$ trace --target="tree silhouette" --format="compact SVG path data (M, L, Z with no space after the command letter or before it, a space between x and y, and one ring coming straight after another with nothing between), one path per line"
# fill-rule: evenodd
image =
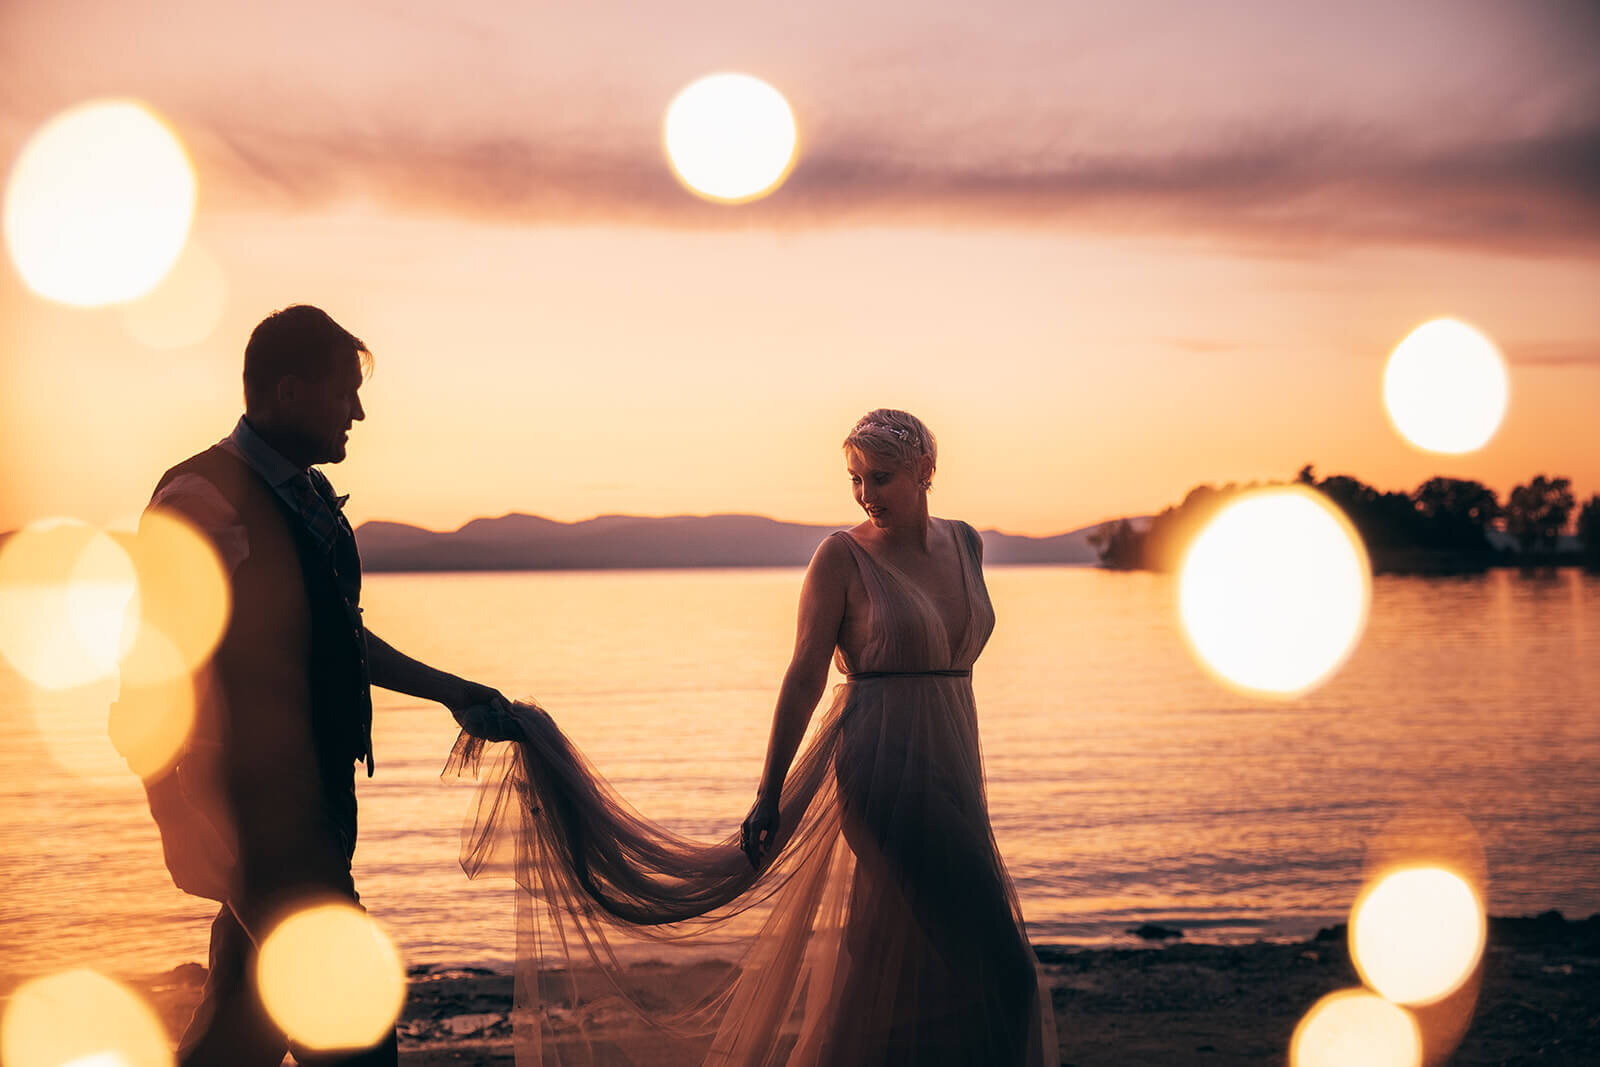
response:
M1537 557L1554 549L1574 507L1568 478L1537 476L1529 485L1516 487L1504 508L1493 490L1479 482L1439 476L1427 480L1412 493L1379 490L1350 475L1334 475L1318 481L1314 464L1304 465L1293 482L1319 491L1344 512L1364 543L1375 572L1451 574L1480 572L1503 560L1503 553L1487 537L1492 525L1504 518L1524 557ZM1180 504L1162 510L1142 532L1125 521L1104 523L1089 537L1104 566L1117 569L1177 570L1195 534L1237 495L1258 486L1200 485L1191 490ZM1585 506L1579 529L1592 564L1600 570L1600 498L1599 494Z
M1503 514L1495 493L1480 482L1436 476L1419 486L1412 496L1416 511L1422 520L1418 530L1419 542L1429 548L1466 551L1482 551L1490 547L1487 535L1488 525Z
M1411 496L1400 492L1383 492L1349 475L1333 475L1314 485L1344 512L1362 538L1369 552L1374 554L1417 546L1419 542L1420 519Z
M1126 518L1112 522L1103 523L1088 535L1087 541L1098 553L1102 566L1112 569L1129 570L1143 568L1143 537Z
M1381 495L1376 489L1351 476L1345 475L1335 475L1324 479L1319 483L1312 483L1337 504L1351 514L1353 520L1357 514L1373 511Z
M1519 485L1511 491L1506 510L1507 532L1516 538L1520 551L1526 556L1553 552L1575 506L1575 501L1570 488L1570 480L1564 477L1549 479L1540 473L1528 485Z
M1179 505L1165 509L1153 519L1143 538L1142 564L1145 568L1161 571L1175 571L1181 566L1184 555L1196 534L1233 498L1244 489L1231 483L1220 488L1204 485L1193 488Z
M1579 514L1577 525L1577 534L1583 556L1584 566L1590 570L1600 572L1600 494L1596 494L1583 506Z

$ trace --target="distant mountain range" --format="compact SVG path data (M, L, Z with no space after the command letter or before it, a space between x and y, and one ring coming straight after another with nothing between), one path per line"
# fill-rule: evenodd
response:
M356 531L364 571L461 571L796 566L806 565L821 540L840 526L787 523L752 515L645 517L610 515L575 523L563 523L536 516L513 513L498 518L474 520L452 532L438 532L400 523L375 521L362 524ZM1094 526L1040 539L991 531L981 531L987 564L1093 564L1099 557L1087 540Z
M402 523L375 521L362 524L356 531L365 572L695 568L704 567L804 566L823 537L841 527L781 522L753 515L648 517L607 515L573 524L515 512L498 518L474 520L452 532L438 532ZM1100 556L1087 540L1099 524L1046 538L1011 535L992 530L981 531L987 564L1097 564ZM1562 534L1557 546L1566 563L1576 563L1579 549L1577 537ZM1493 529L1487 535L1493 550L1514 554L1516 539ZM1139 529L1150 521L1146 516L1128 519ZM0 545L17 532L0 531ZM1514 557L1501 563L1515 565Z

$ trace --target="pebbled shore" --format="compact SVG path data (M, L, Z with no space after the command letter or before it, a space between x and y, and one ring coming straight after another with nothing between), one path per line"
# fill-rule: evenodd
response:
M1052 986L1063 1064L1078 1067L1283 1065L1295 1026L1321 996L1360 984L1340 926L1304 943L1221 946L1169 942L1163 947L1118 949L1036 948ZM1488 947L1473 990L1454 998L1459 1045L1447 1062L1453 1066L1600 1064L1600 916L1568 921L1553 911L1537 917L1491 920ZM409 1067L473 1064L510 1066L510 977L473 968L414 968L406 1007L400 1021L401 1063ZM698 1063L697 1048L669 1043L620 1014L603 1024L604 1037L645 1067ZM198 996L204 968L189 963L166 974L133 983L154 1003L176 1037ZM638 968L667 998L680 971L671 966L644 964Z

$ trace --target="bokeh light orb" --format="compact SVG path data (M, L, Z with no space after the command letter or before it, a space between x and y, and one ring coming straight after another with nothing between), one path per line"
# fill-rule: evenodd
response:
M123 647L124 623L137 595L137 577L132 559L121 546L100 530L78 520L58 519L29 524L0 546L0 655L34 685L48 689L64 689L92 683L112 675Z
M1364 990L1347 990L1328 995L1314 1005L1297 1027L1291 1040L1290 1067L1418 1067L1422 1061L1422 1038L1415 1019L1404 1009Z
M178 349L198 344L209 338L220 322L226 305L227 285L223 267L200 242L191 240L172 269L156 287L138 299L121 306L120 310L127 335L146 347L158 350Z
M383 1039L399 1015L406 993L404 967L394 943L365 911L352 904L339 902L316 905L294 913L277 925L262 942L257 961L258 986L267 1012L292 1040L316 1050L365 1048Z
M175 1063L164 1027L152 1009L132 991L92 970L78 969L27 982L13 993L0 1023L0 1061L8 1067L168 1067Z
M119 684L114 676L82 686L56 690L32 689L27 696L27 705L32 717L35 737L50 761L85 784L125 787L129 771L128 761L118 750L109 725L118 707ZM163 715L182 714L186 708L181 704L162 710Z
M1399 1004L1426 1005L1450 995L1470 977L1482 956L1486 935L1486 915L1478 896L1461 876L1439 867L1418 867L1393 871L1378 880L1360 896L1353 908L1349 926L1352 957L1365 982L1383 996Z
M1473 327L1453 319L1436 319L1416 328L1392 351L1385 369L1383 391L1385 407L1396 430L1416 447L1433 453L1458 454L1474 451L1486 445L1502 423L1509 401L1509 379L1504 359L1492 341Z
M668 106L664 126L665 151L676 174L691 191L706 199L726 203L746 202L771 193L782 183L792 168L796 153L797 131L794 115L782 94L762 80L742 73L717 73L697 80L681 91Z
M1341 511L1321 494L1302 485L1247 491L1225 505L1194 538L1179 569L1178 602L1181 629L1198 659L1227 684L1252 693L1289 697L1305 692L1330 677L1354 649L1364 629L1370 600L1370 566L1362 541Z
M128 768L144 779L152 779L170 767L179 756L195 726L198 711L194 680L185 665L182 653L160 630L144 629L125 662L118 697L108 708L101 706L98 724ZM62 728L59 723L41 723L41 730L48 738ZM82 759L86 751L76 747L66 750L72 759ZM58 753L57 761L77 770Z
M1470 820L1451 806L1449 796L1407 802L1376 830L1368 840L1362 867L1363 885L1375 885L1385 874L1403 868L1440 867L1458 876L1483 900L1487 898L1489 877L1487 854L1480 836Z
M144 105L131 100L102 100L79 105L50 119L25 143L12 169L5 192L4 227L7 248L20 277L33 292L52 300L76 306L95 306L131 300L154 288L172 267L184 247L194 215L197 182L189 157L173 131Z
M124 634L123 681L141 685L164 682L179 674L191 672L203 665L216 647L229 620L232 606L228 577L210 541L175 509L150 508L141 516L138 531L129 548L138 583L137 611L129 615L132 624ZM148 639L159 645L148 656L140 657L140 642Z

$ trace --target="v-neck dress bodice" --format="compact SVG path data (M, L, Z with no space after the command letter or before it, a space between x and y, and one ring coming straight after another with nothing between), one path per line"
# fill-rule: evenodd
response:
M953 628L930 594L900 570L877 559L850 534L841 530L832 535L848 546L862 580L868 604L868 639L859 650L837 649L836 662L842 673L970 670L992 631L995 618L983 579L977 551L978 534L966 523L951 523L965 604L959 629Z

